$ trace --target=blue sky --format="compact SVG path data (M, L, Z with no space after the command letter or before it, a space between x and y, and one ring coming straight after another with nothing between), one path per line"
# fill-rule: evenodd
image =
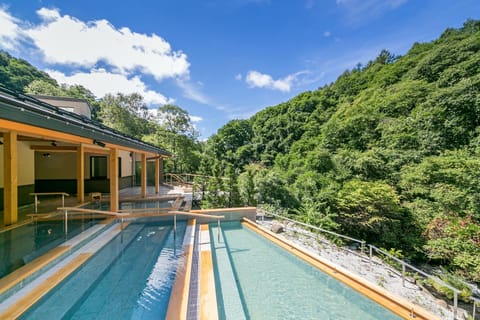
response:
M263 108L286 101L303 91L313 90L332 82L345 70L375 58L383 48L395 54L405 54L414 42L425 42L436 38L448 27L460 27L467 18L480 19L480 1L476 0L173 0L114 1L106 0L63 0L59 1L43 0L0 1L0 48L26 60L48 73L61 83L82 84L94 92L98 98L109 92L141 93L153 111L164 103L173 103L187 110L203 138L207 138L229 120L249 117Z

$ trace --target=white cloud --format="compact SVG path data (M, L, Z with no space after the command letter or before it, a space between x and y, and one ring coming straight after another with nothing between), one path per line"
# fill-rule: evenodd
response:
M149 35L133 32L128 28L116 28L106 20L98 20L90 22L84 22L68 15L61 15L58 10L42 8L36 12L42 20L41 24L25 31L43 54L47 62L55 64L75 65L90 68L101 62L105 63L120 73L131 74L136 71L151 75L159 80L189 75L189 64L186 54L180 51L172 51L170 44L156 34Z
M281 79L274 80L270 75L261 73L257 71L253 70L248 72L245 79L247 84L251 87L266 88L274 90L278 90L284 92L289 92L294 84L297 80L299 76L309 72L302 71L289 75Z
M153 90L149 90L138 76L128 77L125 75L112 73L102 69L96 69L98 70L93 70L88 73L84 72L78 72L71 75L66 75L60 72L52 70L46 70L46 72L60 83L65 83L70 85L79 84L88 88L98 97L102 97L106 94L110 93L114 94L120 92L125 94L138 93L143 96L147 104L159 104L174 103L173 99L168 98L161 94Z
M331 32L330 31L326 31L322 34L326 37L330 37L331 36Z
M240 79L241 81L243 77L241 73L240 73L236 75L235 78L235 79L240 81Z
M184 77L186 78L180 78L176 80L177 84L183 91L185 97L191 100L207 105L211 104L209 98L203 94L199 88L195 84L191 83L191 82L188 77Z
M17 43L17 41L21 36L21 30L18 24L18 20L13 17L4 9L0 7L0 47L5 49L10 50L14 49Z
M198 122L199 122L203 121L203 118L199 116L190 115L190 120L195 123Z

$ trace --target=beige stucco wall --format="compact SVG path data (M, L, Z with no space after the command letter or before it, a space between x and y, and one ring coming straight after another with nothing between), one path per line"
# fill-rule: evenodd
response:
M34 151L30 149L30 145L26 142L21 141L17 142L18 162L18 186L29 185L34 184L35 175L34 156ZM0 188L3 188L4 184L4 148L2 144L0 147Z
M51 155L47 157L43 155L48 152L35 152L35 178L40 180L45 179L76 179L76 165L77 161L75 152L68 153L48 153Z
M131 176L133 175L132 165L133 160L131 156L130 158L130 152L121 150L119 152L119 157L121 157L122 166L121 175L122 177Z

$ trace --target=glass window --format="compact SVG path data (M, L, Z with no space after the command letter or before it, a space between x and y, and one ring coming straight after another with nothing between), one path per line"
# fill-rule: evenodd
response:
M90 159L90 178L93 179L106 179L107 177L107 157L105 156L91 156Z

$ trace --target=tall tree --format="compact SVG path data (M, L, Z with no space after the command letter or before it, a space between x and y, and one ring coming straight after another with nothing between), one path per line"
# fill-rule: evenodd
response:
M124 133L141 139L144 135L151 134L154 129L147 107L141 95L135 93L128 95L117 93L116 95L108 94L100 100L99 106L98 119L101 121L107 126Z
M187 111L177 106L169 104L166 104L159 108L157 114L157 119L159 124L163 130L157 131L157 140L161 140L174 154L173 163L173 172L193 172L197 170L199 165L199 156L198 133L193 124Z

